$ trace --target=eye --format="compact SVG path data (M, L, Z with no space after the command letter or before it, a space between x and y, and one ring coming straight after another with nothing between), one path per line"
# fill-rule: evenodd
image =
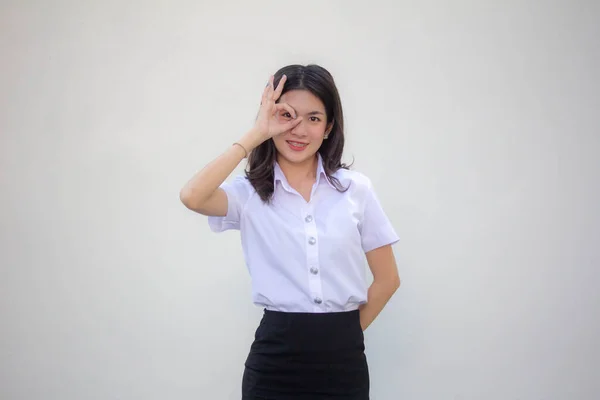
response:
M313 122L317 122L320 121L320 118L316 117L317 116L312 116L311 118L310 116L310 120Z
M280 114L282 115L281 116L284 118L286 118L291 119L292 117L290 113L288 112L284 112Z

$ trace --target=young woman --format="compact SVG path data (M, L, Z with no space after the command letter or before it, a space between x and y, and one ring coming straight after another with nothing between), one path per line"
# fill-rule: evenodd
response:
M236 142L194 176L181 191L180 196L184 206L207 217L210 228L216 232L232 229L240 230L243 251L252 280L253 301L265 310L246 361L242 384L242 399L357 399L368 399L370 384L368 366L364 351L364 331L373 321L401 284L391 246L399 240L379 202L370 180L362 174L350 170L341 161L344 143L343 112L337 88L329 72L317 65L292 65L283 68L270 78L264 92L255 125ZM226 179L244 158L248 159L246 174L226 183ZM367 288L365 276L367 264L375 278Z

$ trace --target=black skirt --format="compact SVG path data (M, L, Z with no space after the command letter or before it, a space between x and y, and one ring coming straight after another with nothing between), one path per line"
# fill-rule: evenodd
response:
M242 384L242 400L277 400L300 399L321 400L333 398L337 399L368 400L370 384L368 366L364 350L364 338L358 311L327 313L290 313L265 310L246 361Z

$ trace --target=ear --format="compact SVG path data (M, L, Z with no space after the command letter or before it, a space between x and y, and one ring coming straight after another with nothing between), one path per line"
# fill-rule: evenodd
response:
M332 130L334 125L334 121L330 122L327 127L324 135L324 139L327 139L329 135Z

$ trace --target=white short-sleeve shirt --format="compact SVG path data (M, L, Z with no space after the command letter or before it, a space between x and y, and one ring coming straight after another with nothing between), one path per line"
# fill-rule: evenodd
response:
M381 206L370 180L359 172L341 169L333 174L348 191L338 192L327 178L319 154L316 180L309 203L289 185L279 165L275 164L273 197L271 203L264 203L246 178L241 175L221 186L228 196L228 211L225 217L208 217L209 226L215 233L233 229L240 231L243 252L251 278L253 303L270 310L293 312L329 312L354 310L367 301L366 262L366 252L398 241L398 236Z

